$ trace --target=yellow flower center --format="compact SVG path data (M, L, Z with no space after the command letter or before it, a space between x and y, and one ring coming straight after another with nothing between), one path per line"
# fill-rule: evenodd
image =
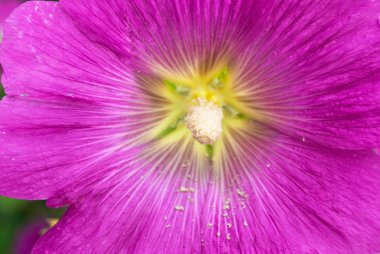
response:
M153 128L149 134L150 138L157 140L165 145L181 142L193 142L195 149L199 154L203 153L212 158L218 155L221 145L221 138L228 133L229 129L242 127L248 122L250 113L247 107L236 98L237 93L234 90L234 83L233 72L226 67L223 67L209 72L205 75L195 75L183 77L179 74L171 75L158 75L167 77L159 81L157 94L166 101L160 106L165 109L165 117Z

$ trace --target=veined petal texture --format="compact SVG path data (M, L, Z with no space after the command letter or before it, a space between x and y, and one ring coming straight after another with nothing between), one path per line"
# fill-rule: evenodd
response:
M380 49L379 2L363 0L202 0L76 0L63 0L59 2L32 1L23 4L8 18L0 53L0 62L5 70L2 80L7 95L0 103L0 194L23 199L45 199L50 207L69 206L62 220L38 241L33 253L238 253L372 254L380 252L380 195L378 191L380 160L377 148L380 144ZM221 136L212 144L200 144L186 126L186 117L196 103L205 100L223 113Z

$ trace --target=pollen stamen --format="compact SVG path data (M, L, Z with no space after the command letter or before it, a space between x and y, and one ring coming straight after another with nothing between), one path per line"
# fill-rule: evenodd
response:
M190 106L189 111L185 118L186 125L192 133L195 140L202 144L207 144L211 145L218 139L222 132L222 126L223 110L212 102L208 101L203 98L199 98L195 101L194 105Z

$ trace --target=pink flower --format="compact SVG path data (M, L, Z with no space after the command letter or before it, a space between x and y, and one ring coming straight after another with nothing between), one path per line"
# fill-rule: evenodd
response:
M7 95L0 104L0 195L25 199L46 199L50 207L70 206L61 221L40 239L34 249L34 253L283 253L370 254L380 252L380 157L372 149L380 144L380 29L378 22L380 7L376 1L357 0L182 0L63 0L59 2L29 2L19 7L8 20L0 55L4 70L3 81Z

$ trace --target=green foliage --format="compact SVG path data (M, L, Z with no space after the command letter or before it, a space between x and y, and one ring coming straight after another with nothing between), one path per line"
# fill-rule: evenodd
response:
M64 209L49 209L45 207L45 201L27 201L12 199L10 198L0 197L0 253L5 254L12 254L15 247L15 240L20 232L30 224L37 220L51 218L59 218L64 214Z
M5 92L3 87L1 83L0 84L0 100L5 96Z

